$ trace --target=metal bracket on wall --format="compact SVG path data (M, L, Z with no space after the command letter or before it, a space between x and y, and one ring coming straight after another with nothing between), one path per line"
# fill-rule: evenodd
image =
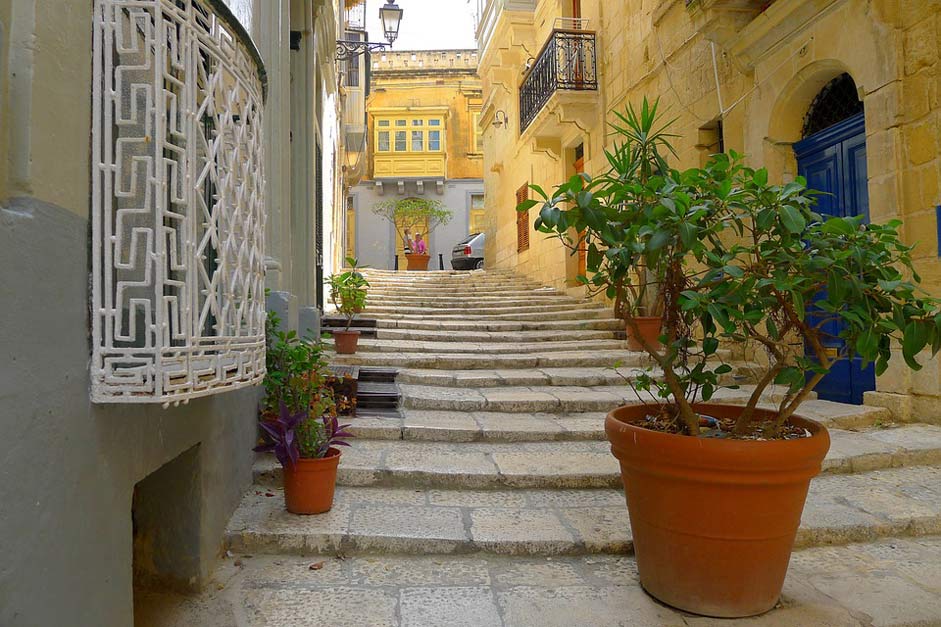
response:
M342 40L337 40L336 53L336 61L345 61L364 54L370 52L385 50L389 45L385 43L374 43L362 41Z

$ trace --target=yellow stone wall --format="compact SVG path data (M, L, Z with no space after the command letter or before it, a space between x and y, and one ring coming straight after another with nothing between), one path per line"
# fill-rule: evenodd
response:
M372 56L371 79L371 94L367 102L369 143L367 179L387 177L444 177L450 179L483 179L482 167L483 157L480 146L475 146L476 127L473 122L481 107L481 83L477 73L477 50L452 50L448 51L405 51L378 53ZM419 155L384 153L376 152L376 119L400 113L402 118L442 116L445 128L443 154L424 153Z
M934 0L776 0L762 13L756 1L750 14L722 9L750 4L728 0L695 0L689 7L684 0L582 0L582 16L588 19L587 29L597 31L599 91L570 94L550 102L541 131L520 133L518 98L527 60L536 56L551 32L555 17L564 16L570 0L538 0L533 11L502 11L480 57L485 105L481 123L488 149L484 165L489 221L487 258L498 268L513 268L545 284L572 289L572 260L558 242L531 232L531 250L517 254L515 191L527 181L549 188L572 174L572 147L584 142L586 171L593 174L607 167L603 150L610 140L604 126L613 111L658 96L669 117L675 117L680 168L699 165L715 147L710 125L723 118L725 147L746 153L750 165L767 167L773 180L790 180L797 174L792 144L801 138L802 121L813 98L827 82L846 71L853 77L865 106L871 220L903 219L905 240L916 244L916 264L928 290L941 297L941 280L935 207L940 204L941 154L939 150L941 2ZM941 418L941 374L936 360L922 372L889 371L868 401L893 404L899 415L929 411ZM511 119L509 125L492 125L501 110Z

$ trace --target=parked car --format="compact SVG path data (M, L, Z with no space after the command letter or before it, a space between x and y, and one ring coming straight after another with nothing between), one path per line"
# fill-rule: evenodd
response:
M475 233L470 235L453 248L451 263L453 269L458 270L482 269L484 265L484 251L485 233Z

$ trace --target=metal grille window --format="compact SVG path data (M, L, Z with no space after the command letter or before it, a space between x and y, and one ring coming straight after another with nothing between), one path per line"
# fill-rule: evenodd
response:
M93 224L92 397L95 402L176 402L259 383L265 374L264 231L265 226L262 113L265 85L260 57L240 25L222 3L215 0L94 0L93 170L92 207Z
M802 137L805 138L864 111L863 102L859 99L856 84L848 73L844 73L826 84L812 102L804 119Z
M529 229L530 231L529 220L529 210L521 212L517 211L517 245L518 253L528 250L530 246ZM528 182L516 191L516 206L529 199L529 186Z

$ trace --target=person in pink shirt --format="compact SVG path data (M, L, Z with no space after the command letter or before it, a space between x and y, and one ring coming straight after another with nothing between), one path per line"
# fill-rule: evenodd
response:
M428 251L426 242L425 242L421 233L416 233L415 236L414 249L415 253L423 255Z

